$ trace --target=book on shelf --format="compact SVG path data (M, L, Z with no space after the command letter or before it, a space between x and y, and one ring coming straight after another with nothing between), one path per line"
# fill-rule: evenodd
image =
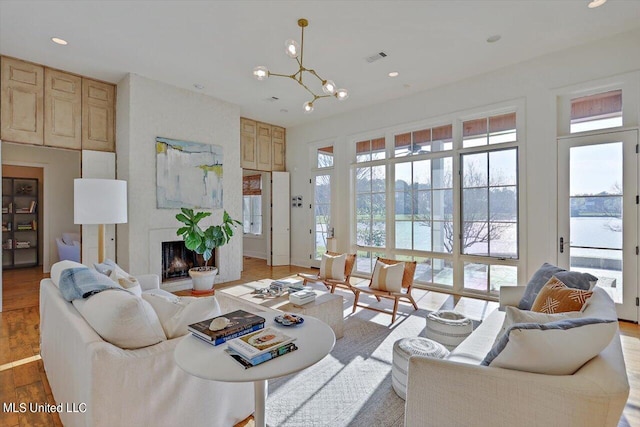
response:
M37 205L37 202L35 201L31 201L29 208L29 213L34 213L36 209Z
M217 338L213 341L208 335L201 333L196 332L193 330L191 330L193 336L202 340L212 345L216 346L224 343L232 339L260 330L264 328L264 323L260 323L246 328L231 334Z
M247 359L233 349L229 348L223 350L243 367L247 369L273 359L297 350L298 348L293 342L279 347L261 355L251 359Z
M242 310L236 310L219 316L188 325L188 330L194 334L206 340L213 342L225 338L221 343L231 339L230 336L241 332L247 333L252 332L252 328L257 325L261 325L259 329L263 327L265 322L264 318ZM220 330L210 330L209 328L213 320L219 318L226 318L228 322L227 326ZM236 334L236 337L241 336Z
M228 341L228 346L247 359L251 359L278 348L295 340L295 338L287 335L277 329L271 327L267 327L259 331L236 338L232 340Z

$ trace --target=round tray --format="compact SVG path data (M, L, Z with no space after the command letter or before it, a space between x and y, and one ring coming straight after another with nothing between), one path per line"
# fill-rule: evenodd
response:
M275 317L274 321L284 326L293 326L301 324L304 322L303 318L296 314L288 313L283 314Z

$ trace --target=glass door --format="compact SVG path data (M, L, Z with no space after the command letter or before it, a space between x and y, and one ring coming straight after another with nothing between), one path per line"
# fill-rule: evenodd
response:
M624 131L563 138L559 140L558 189L558 257L560 266L573 270L587 272L599 278L597 285L606 290L616 303L619 318L638 322L638 265L637 261L638 229L637 197L638 193L638 155L636 151L638 140L637 131Z
M326 252L329 248L329 243L328 238L331 237L331 174L318 174L313 178L314 188L313 224L314 246L312 256L312 266L319 267L319 263L322 258L322 254Z

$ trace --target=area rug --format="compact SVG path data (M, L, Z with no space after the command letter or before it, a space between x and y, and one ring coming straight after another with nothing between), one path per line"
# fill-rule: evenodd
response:
M369 310L361 310L345 318L344 337L337 341L330 355L315 365L297 374L269 381L269 394L267 402L267 423L271 426L289 426L293 427L326 426L336 427L345 426L377 426L384 427L403 426L405 401L396 395L391 386L391 376L393 345L396 340L406 337L424 336L428 310L407 308L390 328L390 316L378 314ZM345 309L351 304L345 294ZM350 308L344 311L350 313Z

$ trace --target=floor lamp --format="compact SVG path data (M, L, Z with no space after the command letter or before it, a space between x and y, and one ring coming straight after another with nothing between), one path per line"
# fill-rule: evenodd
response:
M99 225L98 234L98 262L105 262L105 224L127 223L127 182L122 180L106 179L83 179L74 179L74 224L89 225Z

